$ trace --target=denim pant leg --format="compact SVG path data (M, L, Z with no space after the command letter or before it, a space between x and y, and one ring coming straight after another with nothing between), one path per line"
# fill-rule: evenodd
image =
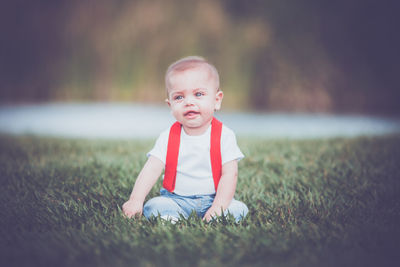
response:
M211 205L213 201L215 195L205 195L183 196L172 193L163 188L160 191L160 196L153 198L146 202L143 209L143 213L146 218L150 218L152 216L158 216L159 213L162 218L169 219L179 219L181 214L184 218L188 218L191 213L194 212L200 217L204 216L205 213Z
M242 202L238 200L233 199L228 207L224 212L225 215L229 213L230 214L232 214L235 219L236 222L238 222L243 219L244 219L248 212L248 207Z
M167 196L159 196L148 200L144 206L143 211L143 215L148 219L153 216L158 216L159 214L162 218L175 220L180 218L180 215L183 215L186 219L188 216L188 214L171 198Z
M228 213L230 214L234 217L236 222L238 222L245 218L248 212L248 208L247 207L243 202L233 199L228 207L224 212L225 217ZM202 211L200 212L201 216L204 216L207 211L211 206L213 202L214 198L214 196L205 196L203 197L202 198Z
M180 218L181 214L184 218L188 218L192 211L195 211L198 216L202 218L211 206L213 202L215 195L180 196L169 192L163 188L160 190L161 196L153 198L146 202L143 209L143 213L146 218L150 218L152 216L156 216L160 215L162 218L174 220ZM237 223L246 216L248 212L248 208L243 202L233 199L228 207L224 212L225 216L228 213L233 215Z

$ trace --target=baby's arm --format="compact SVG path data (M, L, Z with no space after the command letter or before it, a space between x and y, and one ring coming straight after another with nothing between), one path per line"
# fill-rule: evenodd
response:
M217 215L221 215L221 209L226 210L233 199L236 187L238 172L238 164L237 160L233 160L224 164L222 167L222 175L218 185L218 188L212 205L206 213L203 219L205 219L207 222L211 220L212 216Z
M164 163L154 156L150 156L139 174L134 186L132 192L128 201L123 204L122 208L125 215L129 218L138 214L142 214L144 200L147 195L161 174L164 167Z

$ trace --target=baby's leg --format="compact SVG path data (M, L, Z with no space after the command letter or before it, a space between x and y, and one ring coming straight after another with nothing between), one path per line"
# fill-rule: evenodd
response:
M233 215L236 221L237 222L238 222L244 218L247 214L248 213L248 209L246 205L242 202L234 199L232 201L224 213L227 214L228 212Z
M146 202L143 209L143 213L146 218L150 218L152 216L158 216L160 213L160 217L166 220L172 220L170 221L175 222L180 218L180 214L182 214L186 219L188 216L182 208L174 201L170 198L162 196L157 197L153 198Z

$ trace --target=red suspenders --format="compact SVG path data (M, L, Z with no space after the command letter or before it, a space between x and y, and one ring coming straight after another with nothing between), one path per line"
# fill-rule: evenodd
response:
M175 122L170 129L168 144L167 149L165 172L164 176L163 187L172 193L175 187L176 173L178 160L180 141L181 129L181 125L179 122ZM215 190L217 191L218 184L221 177L222 171L222 167L221 152L220 143L222 128L222 123L215 118L213 118L211 125L210 150L210 154L212 173L214 182Z
M212 123L211 129L210 146L210 155L212 171L215 189L216 193L217 192L217 188L222 174L222 168L221 147L220 145L222 128L222 123L215 118L213 118Z
M179 122L175 122L170 129L167 151L165 169L163 184L164 188L173 193L175 187L176 175L178 157L179 151L180 141L181 129L181 125Z

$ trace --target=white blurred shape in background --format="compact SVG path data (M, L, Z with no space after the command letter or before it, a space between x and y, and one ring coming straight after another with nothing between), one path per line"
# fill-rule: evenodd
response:
M161 131L169 127L175 121L167 107L140 104L102 103L49 103L51 104L31 105L0 106L0 132L5 134L49 136L69 138L102 138L113 139L152 138L157 137ZM237 136L298 139L311 138L354 137L400 133L400 119L356 115L340 115L292 113L254 113L232 112L218 112L215 116L229 127L234 130Z

